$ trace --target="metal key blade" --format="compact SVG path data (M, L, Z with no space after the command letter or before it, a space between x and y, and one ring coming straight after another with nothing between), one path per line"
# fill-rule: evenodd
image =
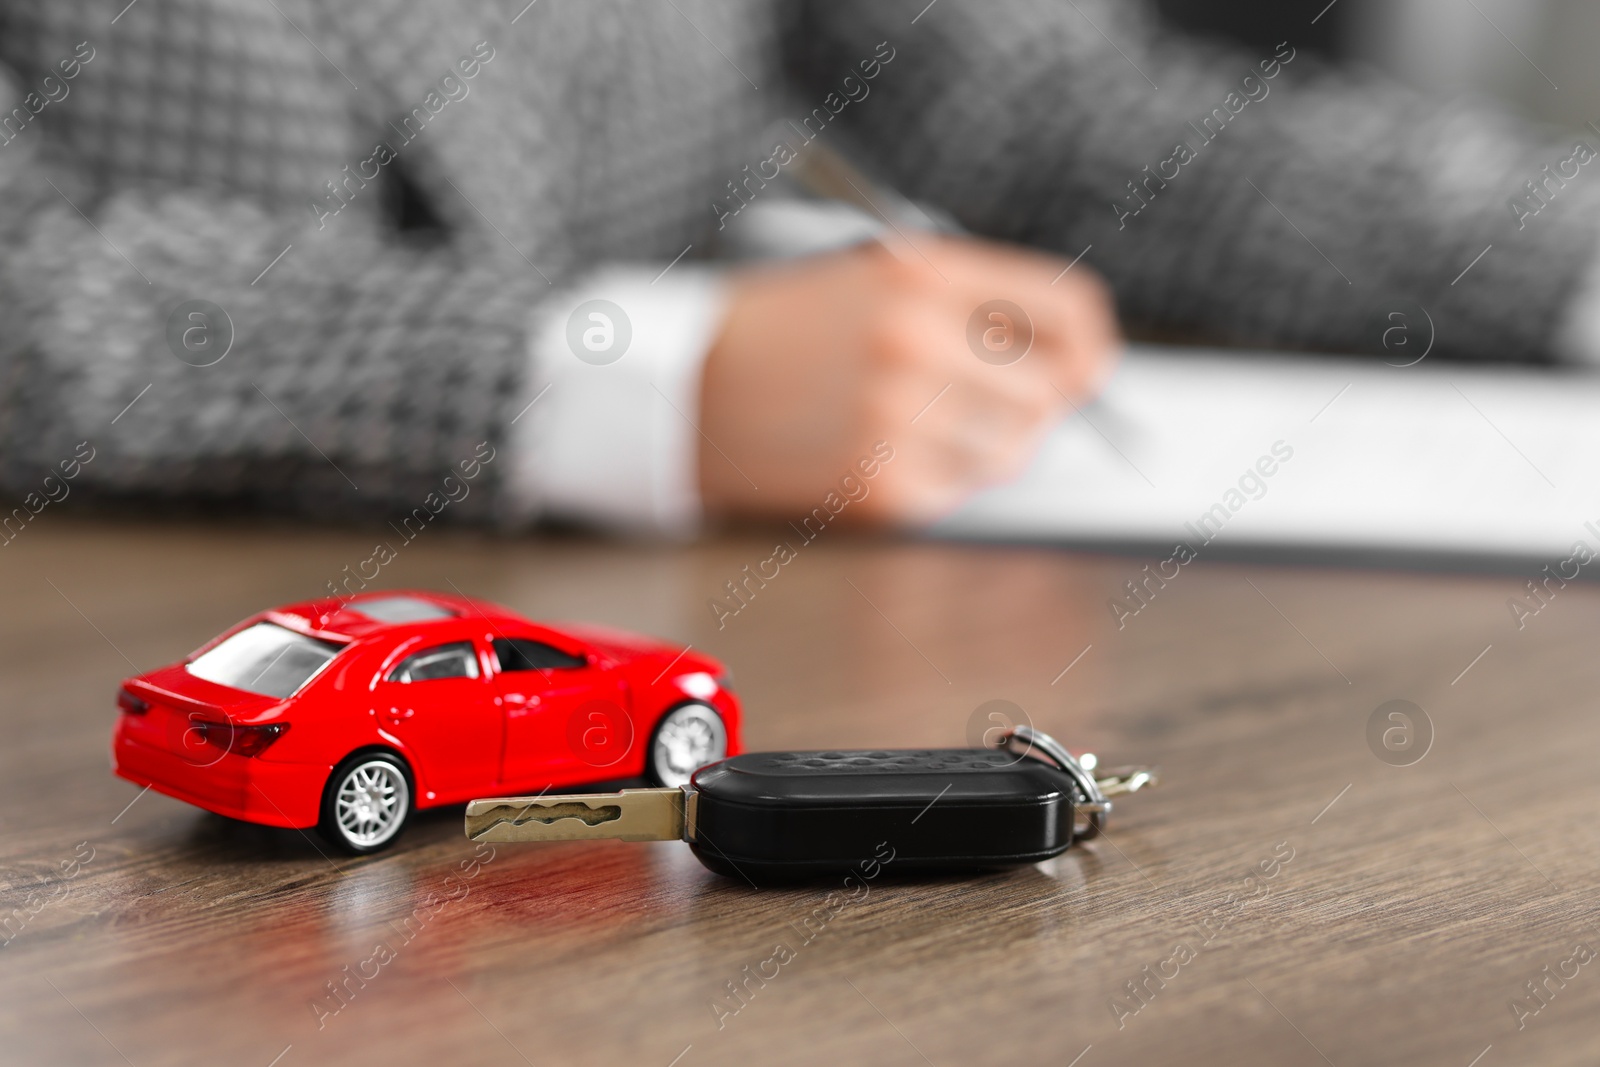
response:
M1153 787L1159 784L1159 772L1156 768L1144 767L1119 767L1095 771L1097 782L1105 796L1112 796L1132 793L1144 788Z
M608 839L632 841L681 840L685 837L687 795L681 788L633 789L612 793L478 799L467 805L464 831L469 839L488 842L589 840Z

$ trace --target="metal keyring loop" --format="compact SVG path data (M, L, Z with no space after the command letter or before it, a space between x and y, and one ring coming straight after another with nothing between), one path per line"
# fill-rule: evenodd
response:
M1022 742L1024 752L1035 748L1074 779L1079 795L1074 798L1076 808L1087 814L1088 823L1081 831L1074 827L1074 836L1080 840L1088 840L1101 833L1112 807L1096 779L1065 746L1041 731L1025 725L1017 725L1001 735L1000 747L1010 747L1013 742Z

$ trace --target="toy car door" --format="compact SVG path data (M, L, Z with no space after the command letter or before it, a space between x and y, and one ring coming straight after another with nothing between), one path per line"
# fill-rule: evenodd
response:
M634 737L621 672L607 660L578 648L561 648L545 639L514 634L493 639L496 663L495 686L505 719L506 753L503 773L506 783L543 783L593 781L623 775L639 740Z
M501 716L472 641L455 641L426 647L408 655L386 673L374 693L380 728L396 736L422 768L422 799L468 793L497 783L503 746Z

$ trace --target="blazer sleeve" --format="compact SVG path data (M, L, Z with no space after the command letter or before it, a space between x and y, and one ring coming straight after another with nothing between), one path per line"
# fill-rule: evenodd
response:
M1395 312L1420 325L1419 306L1436 324L1438 351L1463 358L1553 359L1578 281L1596 258L1600 171L1592 136L1563 139L1485 109L1439 103L1372 76L1330 71L1288 40L1266 55L1206 44L1166 32L1128 0L891 0L881 3L809 0L787 30L787 60L806 86L807 136L836 124L869 164L907 194L943 207L974 232L1079 256L1111 281L1122 313L1134 323L1235 343L1356 351L1378 350Z
M141 152L182 152L193 116L156 92L127 114L169 116L172 123L125 130L97 115L93 96L44 102L41 72L0 66L0 115L13 117L0 148L0 494L27 504L72 492L91 497L223 501L308 515L438 512L481 519L496 515L503 464L495 462L527 364L530 314L550 288L524 265L438 246L418 249L353 210L319 231L304 192L352 158L353 140L312 53L304 71L264 68L236 81L267 95L253 115L211 117L223 126L197 164L232 168L184 182L107 179L95 156L118 137L144 137L121 151L124 166ZM45 127L52 107L76 123L63 134ZM122 71L148 71L125 43ZM95 72L92 60L72 85L81 88ZM217 101L217 107L250 107L248 98ZM292 131L294 143L275 144L274 130Z

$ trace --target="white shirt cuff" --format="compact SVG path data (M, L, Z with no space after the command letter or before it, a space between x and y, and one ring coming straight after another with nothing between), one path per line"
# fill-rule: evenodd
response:
M1576 287L1555 338L1556 355L1565 362L1590 367L1600 367L1600 253L1587 266Z
M607 267L553 296L536 310L530 336L532 370L510 431L509 497L513 512L520 518L557 517L639 532L685 536L697 531L702 515L698 486L699 400L703 364L721 321L726 295L718 272L681 264L664 275L649 267Z

